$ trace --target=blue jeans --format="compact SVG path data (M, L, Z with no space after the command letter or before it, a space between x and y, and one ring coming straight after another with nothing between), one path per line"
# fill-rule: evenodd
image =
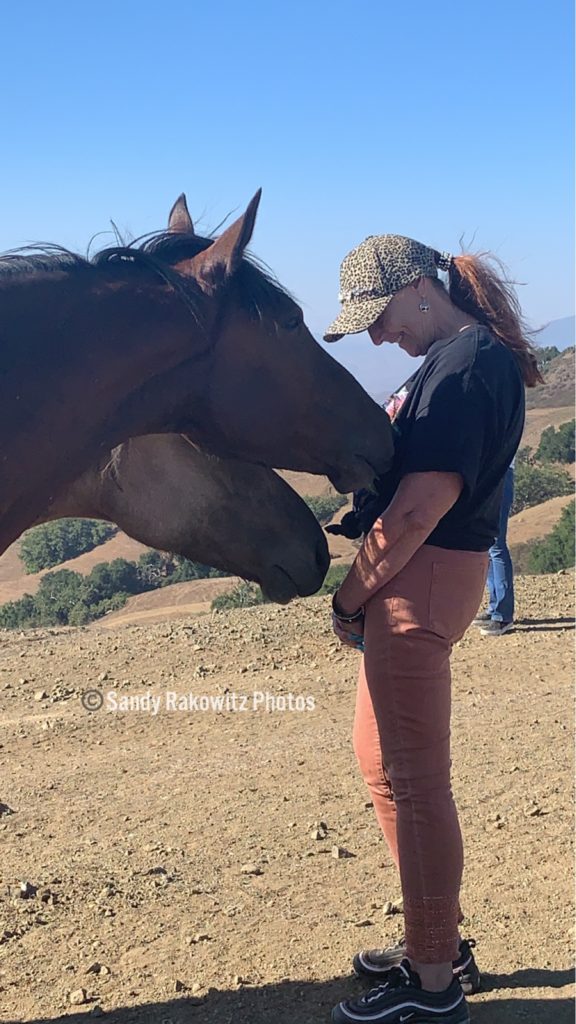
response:
M514 471L511 466L505 475L499 525L499 533L493 546L489 549L490 561L488 572L488 586L490 598L488 611L493 621L508 622L514 621L514 594L513 567L506 540L508 519L514 496Z

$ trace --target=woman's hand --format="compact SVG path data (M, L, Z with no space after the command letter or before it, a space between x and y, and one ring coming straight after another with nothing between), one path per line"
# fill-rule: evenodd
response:
M353 623L347 624L340 621L333 612L332 620L334 632L343 644L363 652L364 650L364 617Z
M364 649L364 615L362 609L360 614L355 614L351 622L346 621L347 616L340 614L340 608L338 602L338 595L336 594L333 599L332 608L333 608L332 617L333 628L336 635L344 645L363 651Z

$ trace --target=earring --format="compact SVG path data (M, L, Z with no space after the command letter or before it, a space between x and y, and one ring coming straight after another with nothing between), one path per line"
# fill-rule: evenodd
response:
M419 310L424 314L428 312L430 308L428 301L423 297L420 302L419 306Z

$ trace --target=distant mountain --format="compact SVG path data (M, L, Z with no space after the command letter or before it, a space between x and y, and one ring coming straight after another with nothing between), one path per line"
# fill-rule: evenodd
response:
M536 344L540 347L555 346L561 350L574 346L576 342L576 316L569 316L552 321L540 332L535 337Z

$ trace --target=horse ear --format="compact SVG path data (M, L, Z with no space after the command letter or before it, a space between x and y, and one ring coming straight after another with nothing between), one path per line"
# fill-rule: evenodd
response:
M250 202L244 214L237 220L207 249L193 258L176 264L175 269L187 276L193 276L202 289L208 293L213 293L223 286L239 267L244 251L252 236L257 212L261 196L260 188Z
M168 220L168 231L186 233L194 233L194 225L187 206L186 196L183 192L175 202L171 209Z

